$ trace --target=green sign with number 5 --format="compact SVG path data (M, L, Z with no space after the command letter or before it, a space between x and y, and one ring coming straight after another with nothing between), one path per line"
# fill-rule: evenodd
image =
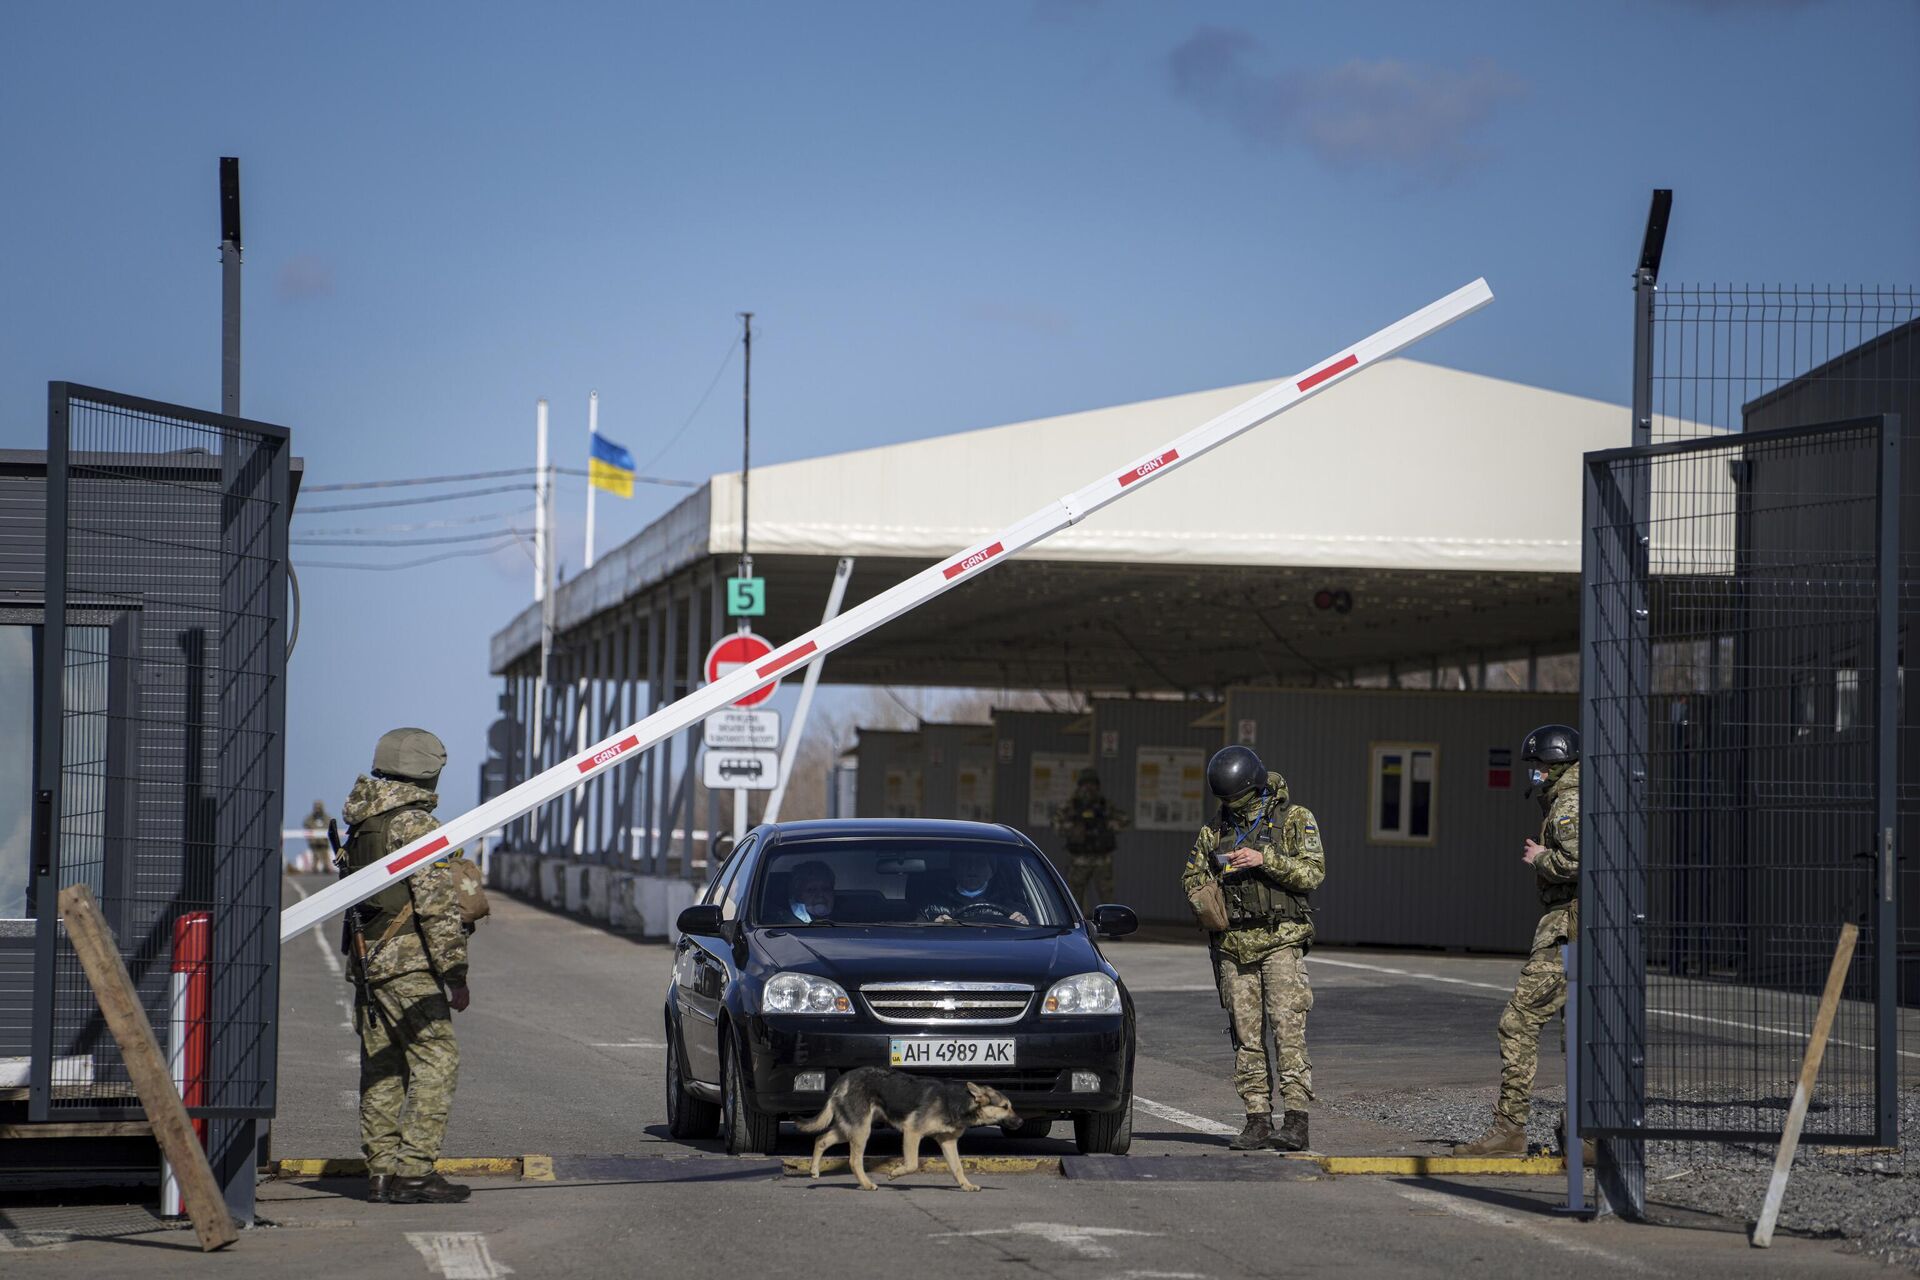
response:
M727 581L728 617L760 617L766 614L765 578L760 577L740 578L731 576Z

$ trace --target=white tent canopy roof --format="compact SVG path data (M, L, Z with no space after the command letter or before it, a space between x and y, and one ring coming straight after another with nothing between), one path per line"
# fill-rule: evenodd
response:
M1015 574L1019 563L1085 566L1094 576L1136 572L1143 581L1274 583L1342 573L1407 605L1407 591L1433 595L1443 580L1457 614L1471 581L1503 582L1513 609L1549 579L1563 607L1573 596L1567 580L1579 573L1583 452L1629 444L1629 413L1624 407L1400 358L1347 380L1228 446L1051 538L981 582ZM914 568L966 545L1274 384L1265 381L755 468L751 486L751 549L758 563L796 568L843 555ZM738 472L722 474L559 591L555 626L564 631L634 598L689 566L739 554ZM493 667L501 672L538 646L538 613L531 607L493 639ZM1509 627L1499 635L1459 635L1459 644L1537 643ZM1029 599L1051 598L1029 585Z

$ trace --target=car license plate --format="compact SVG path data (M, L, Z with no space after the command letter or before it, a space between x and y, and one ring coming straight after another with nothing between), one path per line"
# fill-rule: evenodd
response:
M892 1038L890 1046L890 1063L897 1067L980 1066L1015 1066L1015 1043L1014 1039L956 1038Z

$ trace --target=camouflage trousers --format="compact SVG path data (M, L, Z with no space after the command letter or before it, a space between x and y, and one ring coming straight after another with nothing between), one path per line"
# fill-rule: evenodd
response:
M1502 1064L1501 1089L1496 1114L1524 1128L1530 1116L1531 1094L1537 1070L1540 1034L1544 1025L1566 1004L1567 980L1560 953L1560 945L1578 935L1577 901L1546 910L1538 923L1529 956L1498 1024L1498 1041Z
M1113 901L1114 872L1112 854L1071 854L1068 875L1070 889L1076 902L1087 912L1099 904Z
M1224 955L1217 956L1217 976L1221 995L1230 1015L1235 1050L1233 1082L1248 1115L1272 1113L1272 1094L1276 1086L1286 1109L1304 1111L1312 1098L1311 1065L1306 1044L1306 1018L1314 1000L1301 948L1290 946L1276 949L1255 963L1241 964ZM1273 1033L1274 1059L1270 1066L1266 1044L1269 1027Z
M363 1150L369 1172L419 1177L431 1172L440 1151L457 1082L458 1055L449 1003L433 975L416 971L386 979L369 987L368 1000L355 1007L361 1043L360 1113Z

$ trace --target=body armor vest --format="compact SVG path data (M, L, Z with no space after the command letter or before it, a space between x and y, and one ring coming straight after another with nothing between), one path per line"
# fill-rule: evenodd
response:
M1262 928L1285 922L1302 922L1310 920L1311 912L1306 895L1284 888L1256 870L1223 873L1220 883L1226 902L1230 929ZM1222 812L1214 826L1219 840L1214 852L1216 858L1224 858L1241 848L1259 849L1263 835L1284 854L1289 852L1281 841L1282 830L1273 821L1271 808L1265 808L1246 829L1237 829Z
M345 849L347 875L371 865L393 850L389 828L397 816L410 810L429 811L429 805L415 803L400 806L368 818L352 828ZM376 893L358 906L362 929L370 945L385 934L401 911L409 905L411 897L407 882L400 881Z

